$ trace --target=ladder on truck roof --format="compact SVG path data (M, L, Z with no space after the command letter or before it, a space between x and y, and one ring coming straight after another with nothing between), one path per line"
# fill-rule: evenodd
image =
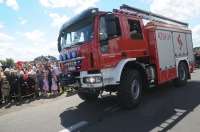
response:
M113 12L120 13L121 13L137 16L142 17L142 18L147 20L156 22L160 23L169 24L175 26L184 27L188 28L188 23L186 23L172 19L158 14L150 12L143 10L133 7L123 4L122 7L121 5L119 10L117 9L113 9Z

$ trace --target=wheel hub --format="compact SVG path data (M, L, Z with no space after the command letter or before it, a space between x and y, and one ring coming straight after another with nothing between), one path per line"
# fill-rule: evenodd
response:
M140 89L139 81L138 80L134 80L132 84L131 91L132 89L132 97L135 99L137 99L139 95Z

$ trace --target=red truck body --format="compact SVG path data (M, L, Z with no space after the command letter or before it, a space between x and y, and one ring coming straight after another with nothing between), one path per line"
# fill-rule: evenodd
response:
M60 34L58 38L58 49L60 53L60 61L63 74L62 84L72 86L77 90L80 97L85 100L90 100L97 99L99 95L103 90L113 92L117 92L121 105L127 108L132 108L137 105L140 101L142 90L143 89L158 85L172 80L173 83L178 86L184 85L190 77L190 73L193 72L193 48L191 30L187 28L187 24L155 14L153 14L154 18L159 17L166 19L178 24L180 26L176 26L157 22L150 22L145 25L143 23L143 18L147 18L146 13L148 12L125 5L119 10L111 12L104 12L100 11L96 8L91 8L83 12L66 23L61 27ZM133 30L135 33L131 34Z

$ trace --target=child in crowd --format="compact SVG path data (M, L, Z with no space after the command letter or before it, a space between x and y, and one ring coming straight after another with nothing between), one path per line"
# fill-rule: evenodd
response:
M57 79L56 74L52 74L52 83L51 90L53 91L53 95L57 95L58 86L57 85Z
M2 78L1 86L1 90L3 98L6 103L9 102L9 98L10 86L8 81L6 81L6 77L4 75Z
M48 93L47 93L49 89L48 79L45 73L43 75L43 84L44 96L49 97Z

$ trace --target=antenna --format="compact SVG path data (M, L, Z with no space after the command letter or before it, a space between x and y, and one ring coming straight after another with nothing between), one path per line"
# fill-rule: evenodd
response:
M141 17L142 18L147 20L156 22L161 23L169 24L175 26L183 27L187 27L188 29L188 23L186 23L172 19L158 14L150 12L140 9L133 7L123 4L118 11L118 9L113 9L113 12L127 14Z

